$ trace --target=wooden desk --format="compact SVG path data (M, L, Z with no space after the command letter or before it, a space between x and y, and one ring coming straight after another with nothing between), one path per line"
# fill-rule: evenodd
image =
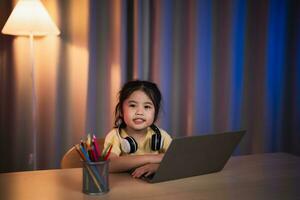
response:
M154 184L150 184L138 179L133 179L127 174L110 174L110 192L104 195L98 196L92 196L86 195L81 192L82 182L82 173L81 169L69 169L47 170L25 172L9 173L0 174L0 199L6 200L15 199L13 200L25 199L32 200L43 199L55 200L60 199L65 200L70 199L74 200L79 199L116 199L133 200L140 199L145 200L168 199L176 200L189 199L223 199L256 199L273 199L300 199L300 157L298 157L283 153L276 153L272 154L262 154L232 157L221 172L205 175Z

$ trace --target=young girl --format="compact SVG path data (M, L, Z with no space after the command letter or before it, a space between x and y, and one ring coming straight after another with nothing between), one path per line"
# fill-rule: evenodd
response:
M136 81L130 81L125 84L119 93L119 100L115 110L115 128L108 133L105 139L104 149L110 144L113 145L111 150L110 159L110 172L118 172L133 171L131 175L135 178L139 178L142 176L148 176L154 173L157 169L165 153L171 142L171 137L163 130L154 125L159 113L161 98L161 94L156 84L146 81L134 80Z

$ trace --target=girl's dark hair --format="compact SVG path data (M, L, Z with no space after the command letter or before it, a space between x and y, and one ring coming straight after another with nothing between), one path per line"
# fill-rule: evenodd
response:
M125 128L127 126L126 125L123 118L123 113L122 106L125 100L134 92L139 90L145 92L145 93L151 100L154 105L155 108L154 123L157 119L160 108L161 100L161 93L156 84L152 82L148 81L137 80L133 80L126 83L122 88L119 93L118 102L115 109L115 127Z

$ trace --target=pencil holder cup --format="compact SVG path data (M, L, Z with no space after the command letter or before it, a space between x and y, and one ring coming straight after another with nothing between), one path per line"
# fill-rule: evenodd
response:
M103 160L105 161L93 162L88 162L84 161L83 164L83 183L82 188L83 186L83 192L90 195L98 195L107 193L109 190L109 160Z

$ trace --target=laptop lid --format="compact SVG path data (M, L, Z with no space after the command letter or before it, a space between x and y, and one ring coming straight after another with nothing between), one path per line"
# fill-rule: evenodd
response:
M171 143L158 169L154 175L148 179L146 178L147 181L153 183L183 178L205 174L216 172L222 170L228 160L236 147L245 133L247 131L243 130L243 131L228 132L198 136L185 137L179 138L174 138Z

